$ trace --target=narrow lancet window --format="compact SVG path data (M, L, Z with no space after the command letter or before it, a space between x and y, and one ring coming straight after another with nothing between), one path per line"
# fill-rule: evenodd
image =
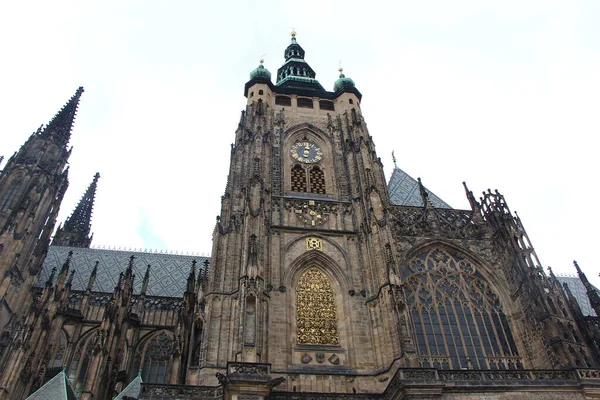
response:
M337 320L335 298L330 279L325 274L313 266L305 272L300 278L296 288L297 324L297 334L298 344L317 345L339 345L339 335L337 327Z

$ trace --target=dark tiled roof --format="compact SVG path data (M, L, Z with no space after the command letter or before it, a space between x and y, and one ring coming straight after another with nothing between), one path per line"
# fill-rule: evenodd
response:
M97 276L92 290L99 292L112 292L118 281L120 273L126 270L131 255L135 255L134 264L134 273L136 277L134 284L134 293L139 294L148 263L151 265L149 282L147 294L151 296L181 297L186 290L186 282L193 260L197 261L197 268L203 268L203 263L208 257L119 250L113 250L51 246L49 250L39 277L38 286L43 286L54 266L58 272L66 259L69 251L73 251L70 267L76 271L73 282L72 290L85 290L91 273L97 260L99 262Z
M423 202L420 194L419 185L417 181L399 168L396 166L388 184L388 190L392 204L404 206L423 206ZM426 192L428 193L430 202L434 207L451 209L452 207L446 203L425 187Z
M567 284L571 292L576 299L579 305L584 316L597 316L590 304L589 299L587 296L585 287L581 281L578 277L566 276L557 276L557 278L561 284ZM598 293L600 294L600 290L595 288Z

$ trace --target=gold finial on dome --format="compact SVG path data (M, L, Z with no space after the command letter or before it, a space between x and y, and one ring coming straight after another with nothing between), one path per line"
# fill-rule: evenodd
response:
M260 60L259 59L260 64L263 64L264 62L264 57L266 56L266 52L265 54L261 55Z
M343 68L341 67L339 67L338 70L341 74L343 72Z
M296 30L295 27L293 27L291 33L292 38L295 38L296 34Z

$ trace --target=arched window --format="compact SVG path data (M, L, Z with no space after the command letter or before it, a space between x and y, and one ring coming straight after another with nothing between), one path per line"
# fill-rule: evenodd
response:
M310 171L310 192L320 194L326 194L325 179L324 173L322 169L315 165Z
M173 349L174 342L172 336L163 331L159 334L152 338L146 347L143 360L142 377L143 381L147 383L157 383L162 384L166 382L166 374Z
M2 196L2 200L0 203L0 212L7 210L10 206L15 207L14 206L18 199L18 191L21 184L21 180L14 178L11 182L6 192Z
M81 392L86 379L90 360L92 355L92 350L96 341L100 339L98 335L99 331L95 332L80 340L73 355L69 368L68 376L77 392Z
M306 173L304 169L299 165L295 165L291 171L291 190L295 192L307 192L307 184Z
M412 323L422 367L462 369L493 369L518 368L522 366L512 334L498 297L472 262L457 253L434 248L412 257L403 275L405 283L405 295L412 319Z
M323 345L339 345L339 335L337 327L337 320L335 298L330 279L319 269L312 267L307 270L300 278L296 287L297 327L297 334L298 344Z
M63 367L64 361L64 356L67 343L66 337L64 331L61 330L59 334L57 346L58 346L57 351L53 359L49 360L48 368L59 368Z

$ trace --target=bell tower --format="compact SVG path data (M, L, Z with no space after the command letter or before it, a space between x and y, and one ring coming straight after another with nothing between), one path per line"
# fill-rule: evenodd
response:
M397 327L392 295L378 296L379 301L368 303L390 279L390 268L394 263L392 236L386 208L389 198L382 166L363 118L360 106L362 96L353 81L341 72L331 91L326 91L305 59L305 52L292 32L291 42L284 52L285 61L278 71L275 85L263 62L252 72L244 90L248 105L241 116L232 146L229 176L214 234L211 273L205 296L205 315L199 371L188 374L188 383L203 385L217 384L214 375L227 372L228 362L267 365L287 380L280 389L291 391L324 391L351 392L359 383L345 378L348 374L365 373L388 366L404 344ZM315 376L327 376L332 383L330 390L318 383Z

